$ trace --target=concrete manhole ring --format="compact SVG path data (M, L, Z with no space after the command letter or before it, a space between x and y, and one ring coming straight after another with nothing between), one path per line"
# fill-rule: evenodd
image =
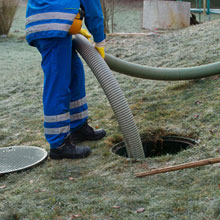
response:
M150 140L146 138L142 138L142 144L144 149L145 157L151 157L160 156L168 154L176 154L183 150L185 150L190 147L193 147L198 142L195 140L190 138L179 136L163 136L158 139L154 141ZM111 152L119 156L128 158L127 150L126 149L125 142L119 142L119 143L115 145L111 148Z

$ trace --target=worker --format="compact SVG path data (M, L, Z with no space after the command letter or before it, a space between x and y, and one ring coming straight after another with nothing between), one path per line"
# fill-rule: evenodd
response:
M50 150L49 154L51 159L56 159L69 158L73 159L86 157L92 152L89 146L76 146L77 143L90 140L99 140L106 135L105 129L94 129L88 125L88 111L85 88L85 79L83 65L75 49L74 41L72 43L72 34L79 33L90 39L92 33L95 44L95 47L104 59L105 53L104 49L105 43L105 39L102 10L100 0L28 0L26 15L26 40L32 46L36 47L41 54L42 58L41 64L44 74L43 104L44 110L44 131L46 139L50 145ZM85 24L89 32L84 29L80 29L78 24L84 15Z

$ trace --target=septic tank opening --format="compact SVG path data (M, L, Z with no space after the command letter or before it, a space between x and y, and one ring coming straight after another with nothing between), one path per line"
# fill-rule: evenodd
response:
M196 141L192 139L184 137L176 136L163 136L165 137L161 137L156 140L149 140L145 138L142 138L142 144L144 149L145 157L153 157L160 156L168 154L176 154L196 144ZM127 150L126 149L125 142L120 142L112 147L111 152L119 156L126 157L128 158Z

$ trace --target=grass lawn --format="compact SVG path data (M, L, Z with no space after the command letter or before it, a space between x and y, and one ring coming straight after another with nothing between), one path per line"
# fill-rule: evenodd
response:
M0 220L34 220L38 219L47 220L68 220L72 219L93 220L138 220L142 219L157 220L203 220L220 219L220 164L206 166L151 176L139 179L134 177L135 173L151 169L214 157L219 157L220 151L220 78L216 76L204 79L178 82L172 82L145 80L114 73L129 103L137 125L142 135L156 135L163 132L195 138L199 142L196 146L183 151L176 155L166 155L158 157L147 158L146 161L133 163L127 159L111 154L110 149L122 136L116 119L105 95L90 69L85 65L87 95L90 115L89 121L92 126L104 128L107 132L107 138L98 142L92 142L82 143L91 146L93 153L89 158L82 160L68 160L54 161L49 159L42 164L32 169L22 172L5 175L0 177ZM44 140L43 127L42 94L43 74L40 66L41 58L36 49L28 46L24 38L24 24L25 6L21 6L18 11L8 38L0 38L0 139L1 147L17 145L33 145L49 150L49 144ZM145 65L160 67L179 67L200 65L220 61L220 19L184 29L155 34L151 36L122 36L108 37L106 51L111 54L128 61ZM126 19L128 15L141 17L140 9L129 7L125 7L116 27L116 31L129 32L140 32L141 19L137 20L138 25L129 27L130 20ZM143 212L138 212L141 207Z

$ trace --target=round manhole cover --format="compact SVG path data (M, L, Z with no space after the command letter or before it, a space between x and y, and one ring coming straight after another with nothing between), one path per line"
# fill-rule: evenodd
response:
M197 143L195 140L189 138L177 136L165 136L167 137L162 137L158 139L153 141L142 138L142 144L144 149L145 157L151 157L160 156L168 154L176 154L183 150L185 150L189 147L191 147ZM128 157L126 147L124 142L120 142L112 147L111 152L119 156L126 157Z
M0 174L4 174L12 172L18 171L29 168L43 161L43 160L47 158L47 151L41 148L32 146L12 146L10 147L0 148Z

